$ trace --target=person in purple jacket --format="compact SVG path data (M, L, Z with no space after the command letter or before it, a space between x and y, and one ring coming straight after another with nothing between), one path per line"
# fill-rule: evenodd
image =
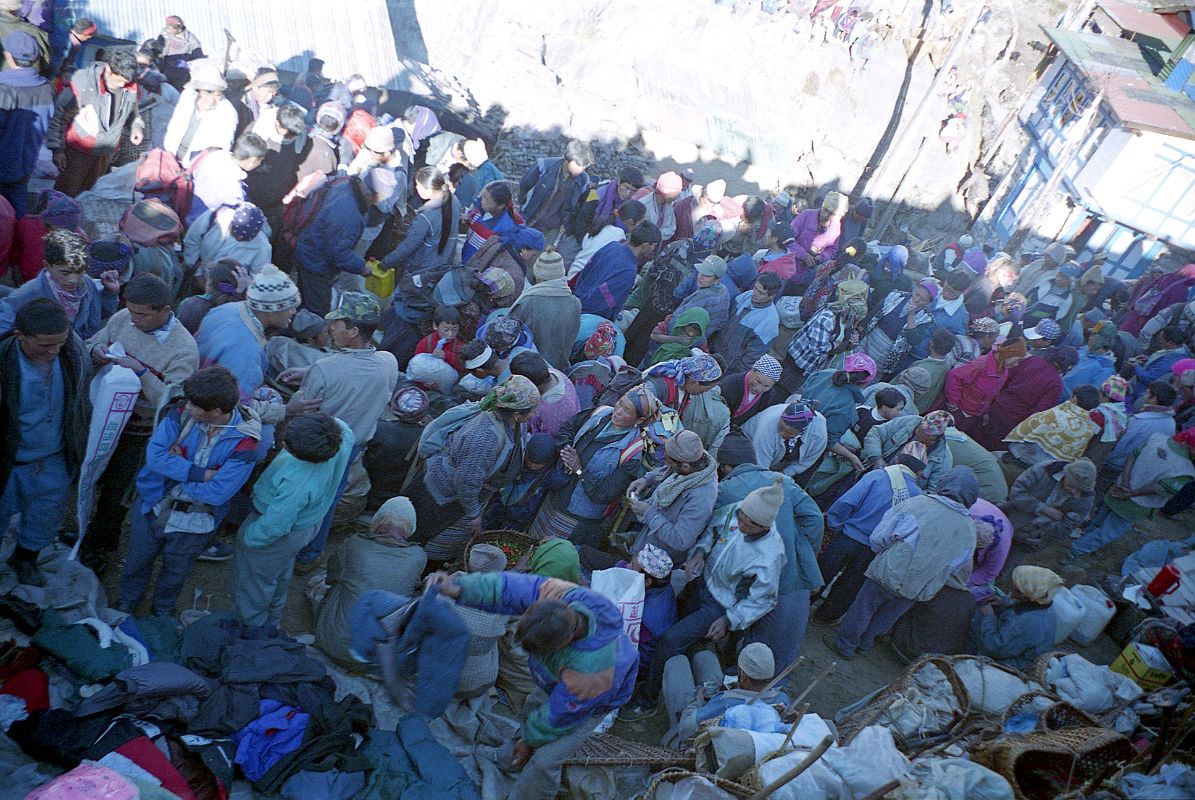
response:
M499 752L499 766L520 773L508 796L522 800L554 800L561 787L561 766L609 712L620 708L632 694L639 662L637 650L623 631L622 615L616 605L598 593L558 579L511 572L455 575L437 573L434 578L442 594L463 605L498 614L521 615L516 628L516 640L528 654L532 677L548 698L536 705L534 694L529 700L519 739Z

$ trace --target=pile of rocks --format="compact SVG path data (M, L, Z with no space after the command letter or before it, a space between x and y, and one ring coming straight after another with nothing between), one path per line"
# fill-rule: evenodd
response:
M561 156L570 137L558 132L547 132L521 128L503 129L490 154L496 166L511 178L518 178L531 166L536 158ZM649 177L654 175L654 162L636 143L591 140L589 144L595 157L595 163L589 170L590 175L602 179L614 177L621 168L628 165L638 167Z

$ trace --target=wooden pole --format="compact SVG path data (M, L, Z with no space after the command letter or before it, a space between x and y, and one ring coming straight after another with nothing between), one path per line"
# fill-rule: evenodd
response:
M749 800L763 800L782 787L794 780L814 763L829 749L833 742L832 736L827 734L815 748L809 752L807 756L792 768L784 773L771 783L761 789L749 798Z

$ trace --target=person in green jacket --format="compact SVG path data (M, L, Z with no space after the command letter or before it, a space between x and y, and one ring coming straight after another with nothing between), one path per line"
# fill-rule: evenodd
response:
M280 625L297 553L315 537L324 516L331 506L354 445L354 434L345 423L324 413L312 412L295 417L288 423L283 441L283 450L255 483L252 496L254 509L239 530L234 568L234 601L238 616L246 626Z

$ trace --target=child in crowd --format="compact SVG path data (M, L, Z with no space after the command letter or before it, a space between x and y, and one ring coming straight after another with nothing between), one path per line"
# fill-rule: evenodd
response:
M415 349L415 354L430 354L445 361L458 371L462 371L462 364L460 358L460 349L462 344L458 336L460 328L460 315L458 309L448 306L438 305L435 310L433 320L434 330L421 340Z
M526 530L535 517L545 494L563 485L566 477L560 471L551 469L557 462L557 449L553 437L545 433L536 433L528 440L524 456L523 468L510 486L500 489L490 509L491 519L487 521L487 528L495 529Z

